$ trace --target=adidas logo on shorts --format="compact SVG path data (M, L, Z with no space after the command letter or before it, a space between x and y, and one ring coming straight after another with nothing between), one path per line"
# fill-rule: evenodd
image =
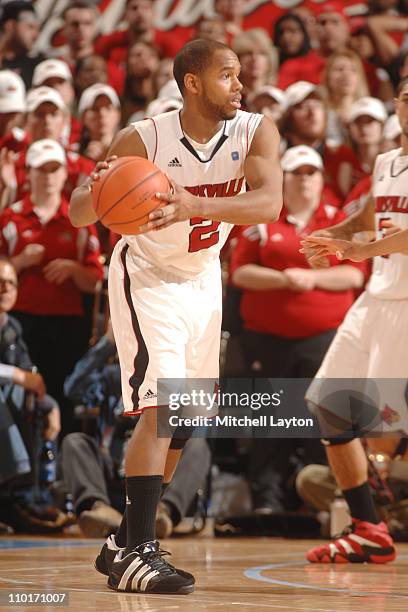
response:
M143 399L150 399L157 398L157 394L155 393L150 389L148 389L148 390L144 396L143 395Z
M173 158L168 164L168 167L182 167L182 165L179 161L177 157Z

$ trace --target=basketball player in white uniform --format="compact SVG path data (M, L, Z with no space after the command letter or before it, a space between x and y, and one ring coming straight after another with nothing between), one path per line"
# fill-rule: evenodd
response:
M365 211L328 230L332 237L310 237L305 239L303 251L314 265L323 265L328 254L336 254L340 258L362 259L374 255L373 270L366 290L351 308L332 343L319 370L306 395L312 410L319 417L330 464L350 509L353 524L331 544L311 549L307 555L309 561L317 563L335 563L358 562L386 563L395 559L395 549L386 525L378 518L367 480L367 461L359 438L348 441L335 436L335 431L341 422L346 422L347 401L337 401L333 398L341 398L341 384L332 379L350 379L359 379L366 386L363 390L367 403L375 407L377 414L371 432L408 434L407 388L408 370L408 202L408 78L399 84L396 108L402 129L402 147L378 156L373 173L372 194ZM371 244L351 243L350 239L355 232L377 229L377 240ZM381 240L385 226L388 233L398 231ZM351 424L355 415L351 412Z
M121 365L123 398L126 414L142 414L128 446L125 464L127 503L124 519L116 535L108 539L96 561L97 570L109 575L108 585L116 591L189 594L194 588L194 576L165 563L155 537L155 513L162 489L171 480L185 440L177 438L177 430L172 439L157 436L157 379L218 378L221 313L221 283L219 253L233 224L248 224L270 222L278 218L282 204L282 175L279 162L279 136L273 123L260 115L240 111L241 88L239 59L227 46L211 41L195 40L185 46L175 58L174 74L184 99L183 109L134 124L122 130L111 146L108 156L138 155L150 159L174 181L173 192L159 195L165 205L153 212L141 235L123 237L116 246L110 264L109 291L112 322ZM108 164L103 161L87 186L76 189L71 199L70 216L75 226L82 226L96 221L90 190L94 181ZM251 188L251 193L245 193L246 182Z

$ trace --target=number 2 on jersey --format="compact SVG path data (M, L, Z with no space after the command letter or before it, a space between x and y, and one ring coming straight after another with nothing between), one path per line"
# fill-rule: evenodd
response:
M219 242L219 229L220 221L211 221L198 217L194 218L190 219L190 224L193 228L189 236L189 252L195 252L209 248Z

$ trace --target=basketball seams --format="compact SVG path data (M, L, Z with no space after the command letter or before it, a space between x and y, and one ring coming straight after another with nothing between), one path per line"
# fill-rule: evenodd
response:
M110 172L110 177L112 177L119 169L124 167L133 162L133 158L129 156L125 163L124 161L127 157L121 158L118 159L123 161L119 164L113 168L111 174ZM100 198L103 190L105 186L105 182L103 182L98 194L96 204L94 207L95 212L98 214L99 204ZM103 176L102 174L98 180L102 180Z
M148 175L141 181L135 185L118 199L109 209L105 211L101 217L99 217L100 222L101 221L105 218L107 214L113 210L119 203L135 190L145 183L145 182L161 172L160 170L155 170Z

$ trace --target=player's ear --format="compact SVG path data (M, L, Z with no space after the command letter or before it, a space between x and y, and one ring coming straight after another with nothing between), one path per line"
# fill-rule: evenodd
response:
M199 78L195 75L191 73L187 73L184 78L184 84L186 91L196 95L200 93L200 85Z

